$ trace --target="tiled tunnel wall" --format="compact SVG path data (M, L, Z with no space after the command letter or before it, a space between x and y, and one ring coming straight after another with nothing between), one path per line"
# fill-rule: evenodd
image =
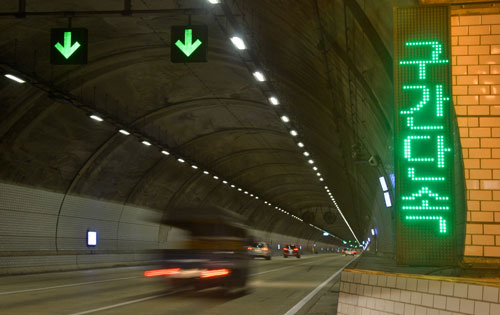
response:
M30 272L63 270L120 265L129 265L152 261L158 257L149 250L177 248L185 239L185 235L178 229L158 225L161 215L160 211L77 196L63 194L30 187L0 183L0 269L0 275ZM249 232L257 239L268 242L274 254L282 254L277 248L277 244L295 243L303 246L303 254L310 254L315 240L311 240L254 229ZM97 230L98 234L98 245L94 248L86 248L86 233L87 229ZM316 241L316 251L326 253L333 251L335 246Z
M499 293L498 283L484 283L456 278L446 277L415 275L392 274L361 270L346 270L342 271L339 297L338 310L337 314L341 315L354 314L416 314L439 315L463 314L494 315L500 314Z
M500 257L500 14L470 15L454 15L452 11L451 25L452 55L453 97L463 152L466 184L467 212L467 218L464 260L475 257Z

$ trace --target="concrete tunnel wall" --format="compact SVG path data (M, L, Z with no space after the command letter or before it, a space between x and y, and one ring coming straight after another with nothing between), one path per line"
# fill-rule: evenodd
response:
M0 223L0 233L2 240L0 244L0 274L63 270L121 265L139 264L155 260L157 255L149 250L177 248L184 236L180 230L157 223L161 218L162 212L158 210L76 196L16 185L0 183L0 214L3 219ZM274 254L282 253L277 248L278 243L282 246L289 243L302 245L304 254L311 253L312 245L316 244L317 250L327 252L337 246L320 242L318 238L311 235L294 236L276 232L259 230L257 225L249 230L256 239L268 242ZM88 229L98 231L98 246L91 248L86 246L86 233Z

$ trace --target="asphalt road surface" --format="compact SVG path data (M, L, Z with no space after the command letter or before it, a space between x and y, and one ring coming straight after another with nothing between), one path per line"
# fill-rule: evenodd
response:
M227 297L221 290L211 289L196 291L170 287L162 277L147 278L143 276L143 271L152 268L147 266L118 268L0 277L0 314L181 314L259 315L264 314L306 314L340 270L354 258L334 254L324 254L312 256L303 256L299 259L292 257L287 258L275 257L270 261L255 259L249 283L251 290L247 295ZM330 314L335 314L337 310L331 310Z

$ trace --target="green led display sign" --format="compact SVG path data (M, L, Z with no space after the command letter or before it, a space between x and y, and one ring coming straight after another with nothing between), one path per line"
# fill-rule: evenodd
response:
M207 61L206 55L207 55L208 31L208 27L205 25L188 25L186 26L172 26L171 31L171 47L170 51L171 55L171 61L175 63L204 62Z
M85 64L87 63L88 41L88 31L84 28L60 28L56 29L51 29L51 37L50 48L51 64L58 65L64 65Z
M398 8L394 9L395 59L395 158L396 182L397 260L399 264L420 265L450 265L456 261L454 186L452 119L451 93L450 20L448 8L435 6L431 7L423 7Z

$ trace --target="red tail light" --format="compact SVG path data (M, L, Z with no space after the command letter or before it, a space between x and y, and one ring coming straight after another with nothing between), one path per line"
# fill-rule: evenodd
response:
M266 247L262 248L263 251L267 251L270 250Z
M254 249L251 247L246 248L249 250L250 250Z
M229 274L230 272L230 270L226 269L213 269L215 270L210 270L202 271L200 278L207 278L220 276L224 276Z
M298 248L295 248L292 250L297 251L298 251Z
M144 273L144 276L149 277L159 276L166 275L172 275L177 274L180 272L180 268L171 268L169 269L163 269L153 270L149 270Z

